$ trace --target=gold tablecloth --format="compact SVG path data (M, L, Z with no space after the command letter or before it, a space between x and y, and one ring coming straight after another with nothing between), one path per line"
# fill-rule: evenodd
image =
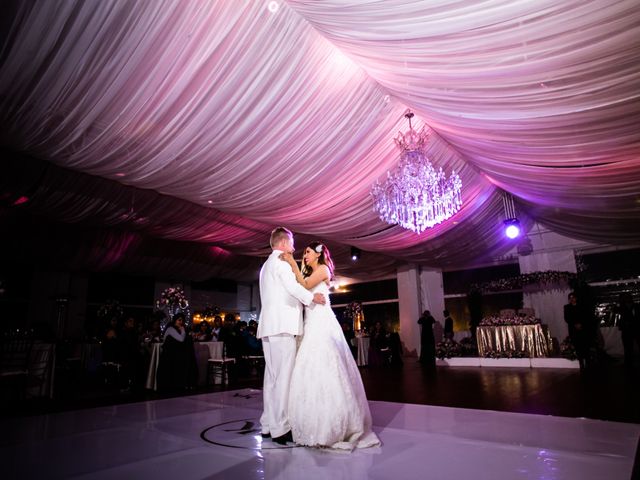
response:
M484 357L487 352L492 351L500 352L509 350L526 352L529 357L544 357L549 356L551 347L551 339L547 329L543 328L539 323L532 325L504 326L479 326L477 329L477 339L479 356Z

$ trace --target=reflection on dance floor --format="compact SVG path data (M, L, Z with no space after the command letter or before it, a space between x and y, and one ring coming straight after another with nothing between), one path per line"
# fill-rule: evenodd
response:
M281 447L261 438L258 420L263 404L260 390L245 389L31 417L0 420L0 429L3 433L0 455L4 478L66 478L119 479L123 478L180 479L335 479L512 479L516 478L583 479L630 479L640 429L640 425L593 420L370 401L375 430L383 442L382 447L346 453L292 446Z

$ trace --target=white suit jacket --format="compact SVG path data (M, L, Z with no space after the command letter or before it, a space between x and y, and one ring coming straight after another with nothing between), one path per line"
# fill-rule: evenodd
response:
M310 305L313 300L313 294L297 282L289 264L278 258L282 251L275 249L261 268L259 281L261 300L261 309L257 333L258 338L266 337L285 333L293 335L299 335L303 334L302 305Z

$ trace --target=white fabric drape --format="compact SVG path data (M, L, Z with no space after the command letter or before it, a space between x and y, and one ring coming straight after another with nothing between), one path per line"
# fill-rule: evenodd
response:
M488 259L509 249L499 229L503 217L499 188L513 193L524 225L534 219L566 235L606 243L631 243L640 240L640 131L637 127L640 109L640 6L637 1L552 1L354 0L288 0L273 15L263 1L164 0L25 2L2 2L4 28L0 41L0 142L5 150L36 157L63 168L101 177L111 182L82 184L65 169L48 172L22 209L72 224L100 218L105 224L164 239L207 242L235 252L263 255L269 229L283 223L299 233L333 243L342 255L351 244L379 255L380 271L393 272L399 259L440 267L459 266ZM418 127L426 123L434 132L428 153L435 165L459 172L463 182L463 208L454 218L419 235L382 223L372 209L370 186L398 161L392 138L406 127L403 114L408 107L416 112ZM25 194L12 176L1 182L5 198ZM162 197L132 193L131 188L156 191Z

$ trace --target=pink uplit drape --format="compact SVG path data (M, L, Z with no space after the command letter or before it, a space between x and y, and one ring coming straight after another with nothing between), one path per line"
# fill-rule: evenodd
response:
M524 225L538 221L566 235L604 243L631 243L640 241L640 4L636 1L522 1L384 0L282 1L276 14L268 10L266 1L163 0L59 1L25 2L3 1L4 32L0 38L0 141L5 151L16 154L0 183L6 219L24 212L66 224L85 224L130 232L134 236L111 245L116 263L136 249L135 235L167 241L196 242L228 252L224 268L252 268L253 257L266 254L269 229L283 223L301 235L298 243L318 238L333 246L345 274L372 278L391 274L400 262L418 262L429 266L454 267L485 261L509 250L498 228L502 220L501 188L513 194ZM407 128L403 114L408 107L435 132L428 151L434 165L459 172L463 182L463 209L452 219L419 235L382 223L373 211L369 190L399 159L392 137ZM347 270L347 256L351 244L371 253L369 260ZM202 261L219 265L223 257L203 255ZM12 206L16 194L30 198L24 205Z

